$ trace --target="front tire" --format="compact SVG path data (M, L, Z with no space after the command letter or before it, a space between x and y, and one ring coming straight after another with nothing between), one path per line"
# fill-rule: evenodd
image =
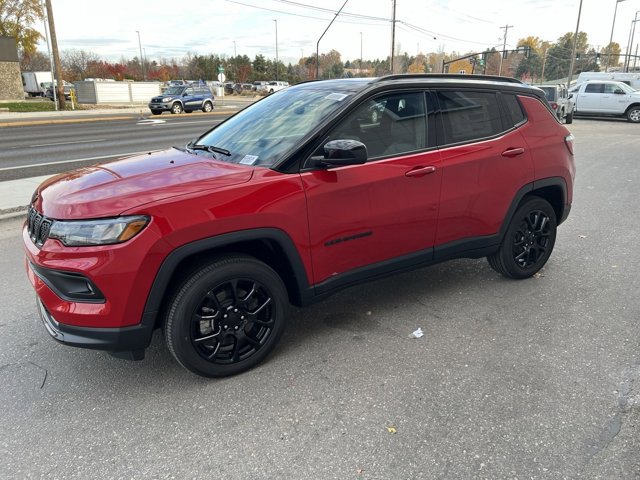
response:
M626 117L627 115L627 120L632 123L640 123L640 106L632 106L627 112Z
M241 255L218 257L189 276L178 290L170 303L164 326L165 338L168 348L174 357L182 366L196 374L207 377L222 377L236 374L249 369L261 362L275 347L283 333L287 316L288 300L286 288L277 273L267 265L252 257Z
M498 251L487 257L490 266L497 272L509 278L520 279L531 277L545 265L553 249L555 243L557 224L555 211L547 201L539 197L533 196L527 198L516 211L511 220Z
M151 113L154 115L161 115L162 113L162 111L160 110L151 110Z
M183 112L183 108L181 104L179 102L175 102L172 106L171 109L171 113L174 114L180 114Z
M573 122L573 112L570 113L566 115L565 123L568 124L572 124Z

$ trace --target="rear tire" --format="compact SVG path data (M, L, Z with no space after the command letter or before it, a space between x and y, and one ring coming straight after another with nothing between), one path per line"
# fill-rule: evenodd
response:
M532 196L526 198L516 211L510 222L498 251L487 257L490 266L497 272L509 278L520 279L531 277L545 265L553 249L555 243L557 224L555 211L547 201L539 197Z
M267 265L252 257L242 255L220 256L190 275L178 290L170 303L164 326L165 340L172 355L183 367L199 375L207 377L222 377L236 374L249 369L264 360L277 344L284 330L288 311L288 298L285 286L278 274Z
M212 111L213 109L213 105L210 103L212 102L205 102L202 109L203 112L208 113Z

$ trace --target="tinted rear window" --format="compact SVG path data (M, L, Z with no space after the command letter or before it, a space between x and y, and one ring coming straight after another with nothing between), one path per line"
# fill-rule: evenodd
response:
M519 102L516 95L510 94L502 94L502 99L503 99L506 112L507 115L505 127L510 128L519 124L523 122L526 118Z
M503 130L497 94L492 92L478 92L466 91L446 91L438 92L438 96L444 128L444 143L448 144L464 142L493 136L501 133Z

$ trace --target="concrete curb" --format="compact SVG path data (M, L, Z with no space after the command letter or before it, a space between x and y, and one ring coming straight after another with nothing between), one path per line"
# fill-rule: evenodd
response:
M26 218L26 213L28 209L28 206L19 206L21 207L16 207L12 209L4 210L0 210L0 223L22 217Z

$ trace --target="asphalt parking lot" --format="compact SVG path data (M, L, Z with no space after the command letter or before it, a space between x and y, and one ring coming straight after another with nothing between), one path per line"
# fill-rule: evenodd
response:
M536 277L522 281L507 280L494 273L484 260L458 260L352 288L295 314L281 343L269 360L248 373L222 380L205 380L184 371L173 361L158 333L143 362L125 362L102 353L61 346L49 338L36 316L34 295L25 277L20 241L20 220L0 222L0 286L2 310L0 321L0 478L147 479L151 478L262 479L503 479L635 479L640 478L640 257L637 253L640 211L640 126L617 120L576 119L569 127L576 137L577 175L572 213L559 229L555 250L548 264ZM426 334L417 340L408 336L419 326Z

